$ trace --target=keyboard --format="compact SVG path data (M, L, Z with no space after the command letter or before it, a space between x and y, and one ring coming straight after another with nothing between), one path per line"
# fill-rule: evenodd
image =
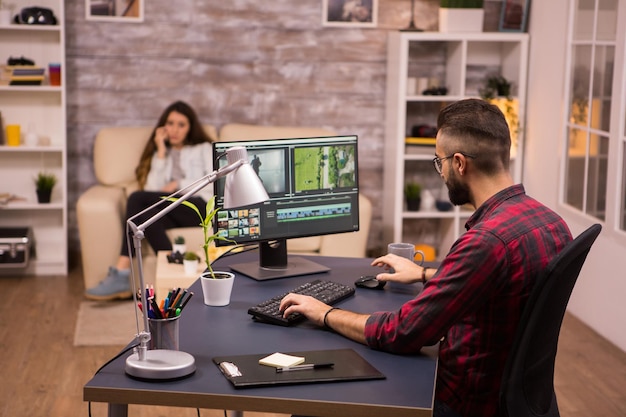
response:
M286 319L279 310L280 301L289 293L293 293L307 295L311 296L329 305L333 305L355 294L354 287L330 281L320 280L315 280L299 286L283 294L273 297L254 306L248 309L248 313L253 316L252 318L259 321L284 326L289 326L305 319L305 316L298 313L291 314Z

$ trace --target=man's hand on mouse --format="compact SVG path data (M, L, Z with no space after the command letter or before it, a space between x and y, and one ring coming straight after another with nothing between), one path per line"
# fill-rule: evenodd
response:
M381 267L388 271L392 267L395 273L384 272L377 275L376 278L380 281L391 281L400 283L409 284L420 282L422 274L422 267L416 264L412 261L406 258L393 254L387 254L372 261L371 265Z
M319 326L323 326L324 315L330 306L312 297L299 294L290 293L282 299L279 308L285 318L286 317L293 313L300 313Z

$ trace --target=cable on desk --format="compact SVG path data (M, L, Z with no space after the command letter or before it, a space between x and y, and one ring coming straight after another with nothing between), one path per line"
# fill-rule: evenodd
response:
M210 263L212 264L223 257L231 256L236 254L243 253L249 251L254 250L258 248L258 244L246 244L244 245L236 245L229 249L219 256L212 262ZM236 250L240 250L236 252L235 253Z

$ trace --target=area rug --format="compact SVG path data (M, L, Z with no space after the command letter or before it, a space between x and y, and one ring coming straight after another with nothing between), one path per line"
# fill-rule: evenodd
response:
M74 346L86 346L125 345L132 341L133 337L137 333L134 306L132 301L104 302L85 301L80 304L76 325L74 339Z

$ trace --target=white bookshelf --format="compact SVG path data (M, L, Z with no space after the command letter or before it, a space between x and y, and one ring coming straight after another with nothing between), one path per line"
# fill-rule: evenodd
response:
M39 275L66 274L68 266L67 215L66 108L64 2L60 0L39 0L37 6L53 9L58 25L22 25L18 24L0 25L0 63L6 64L9 57L17 58L23 56L34 61L37 66L46 68L46 77L42 85L32 86L0 85L0 110L4 127L9 124L20 124L23 143L19 146L0 145L0 193L10 193L20 198L0 207L0 227L31 227L33 234L35 251L26 272ZM41 204L37 202L34 179L39 171L53 172L59 179L53 190L51 204ZM51 62L61 63L61 86L49 86L47 66ZM49 145L27 144L25 138L32 129L39 138L47 138ZM33 5L23 0L14 2L14 12Z
M418 125L436 126L436 121L439 110L451 102L470 97L478 97L486 75L501 74L513 83L513 98L517 100L520 128L512 150L512 173L516 182L520 182L522 177L522 165L528 55L528 35L523 33L449 33L427 32L391 32L388 38L388 51L383 214L383 243L398 242L425 243L435 247L439 259L445 256L453 242L463 233L465 221L472 214L470 209L455 207L451 211L423 210L415 212L407 211L403 191L405 183L410 180L417 181L437 198L448 201L447 192L442 180L433 168L434 146L405 146L405 138L411 135L412 127ZM429 79L429 87L435 83L448 89L446 95L423 95L421 89L408 91L413 82L408 81L412 79Z

